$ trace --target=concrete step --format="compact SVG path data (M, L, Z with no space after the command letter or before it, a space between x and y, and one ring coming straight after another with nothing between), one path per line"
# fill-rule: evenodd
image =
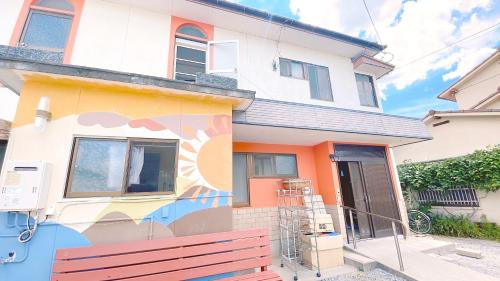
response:
M354 252L347 248L344 252L344 263L355 267L359 270L364 272L369 271L377 267L377 262L372 259L366 257L361 255Z

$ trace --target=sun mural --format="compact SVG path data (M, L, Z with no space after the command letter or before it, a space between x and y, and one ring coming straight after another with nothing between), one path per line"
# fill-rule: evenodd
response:
M232 155L231 156L232 135L231 116L223 115L172 115L138 119L131 119L119 114L107 112L92 112L81 114L78 118L78 123L83 126L100 126L111 129L126 126L136 129L142 128L160 133L162 138L175 138L180 140L176 184L176 192L179 198L185 199L202 204L206 204L209 198L213 198L210 208L216 208L221 206L218 197L223 193L227 195L232 189L231 175ZM166 205L173 203L177 200L172 199L161 202L153 202L142 204L137 204L133 207L123 208L123 203L119 197L102 210L96 219L100 220L112 212L121 212L132 218L141 218Z

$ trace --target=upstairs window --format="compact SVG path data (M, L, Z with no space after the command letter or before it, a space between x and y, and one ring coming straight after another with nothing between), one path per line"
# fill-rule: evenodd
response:
M327 101L333 101L333 98L331 85L329 71L327 67L320 66L314 65L309 64L307 67L308 71L308 75L311 95L311 98L316 99Z
M197 73L205 73L206 69L207 36L202 30L192 25L183 25L176 30L174 77L177 80L195 82Z
M304 79L309 81L310 91L311 98L320 100L329 101L333 101L333 97L330 78L329 70L327 67L315 65L307 63L281 58L279 60L280 71L280 75L286 77L290 77L300 79Z
M74 15L74 7L69 1L61 0L40 0L34 2L31 6L22 32L19 41L19 45L28 47L58 51L64 51L69 35L71 28Z
M372 76L356 73L355 74L357 87L360 101L360 104L363 106L378 107L378 105L374 84Z
M302 79L306 79L305 72L306 72L304 68L305 64L301 62L282 58L279 59L280 72L281 76Z

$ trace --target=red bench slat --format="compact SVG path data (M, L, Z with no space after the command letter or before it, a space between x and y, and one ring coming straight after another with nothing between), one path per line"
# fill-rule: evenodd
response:
M111 280L150 274L155 274L181 270L234 261L252 259L256 257L262 257L270 254L270 250L269 246L259 248L254 248L243 250L186 258L157 262L128 266L88 271L84 271L65 273L63 278L58 280L73 280L77 279L88 280ZM258 267L263 266L259 264Z
M177 281L249 269L260 268L262 272L253 273L222 279L226 281L276 281L282 279L275 273L266 269L272 262L267 229L246 230L178 237L135 242L57 250L51 280L56 281L105 281L110 280L145 281L162 280Z
M224 242L220 242L216 244L209 244L175 248L162 250L127 254L74 260L65 260L55 261L53 268L53 272L59 273L84 270L91 268L96 269L108 268L154 262L200 255L205 255L213 253L257 247L265 246L269 244L267 237L265 239L259 238L247 238Z
M271 257L257 258L259 259L250 260L236 261L227 263L208 266L191 269L189 269L161 274L140 277L127 279L127 281L144 281L173 280L183 280L220 274L224 273L237 271L251 268L255 268L259 267L263 264L271 265L272 261Z
M247 230L226 232L177 237L153 240L148 240L125 243L101 245L68 249L64 249L58 250L55 257L57 260L89 258L98 256L115 255L156 250L177 247L210 243L221 241L235 240L239 239L257 237L268 236L268 229L253 229L251 230Z

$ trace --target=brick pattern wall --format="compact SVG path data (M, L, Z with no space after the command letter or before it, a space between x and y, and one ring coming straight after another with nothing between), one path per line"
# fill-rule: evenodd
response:
M269 232L270 242L273 256L279 256L279 222L278 207L271 207L269 208L233 208L233 226L234 230L238 230L254 228L268 228Z

